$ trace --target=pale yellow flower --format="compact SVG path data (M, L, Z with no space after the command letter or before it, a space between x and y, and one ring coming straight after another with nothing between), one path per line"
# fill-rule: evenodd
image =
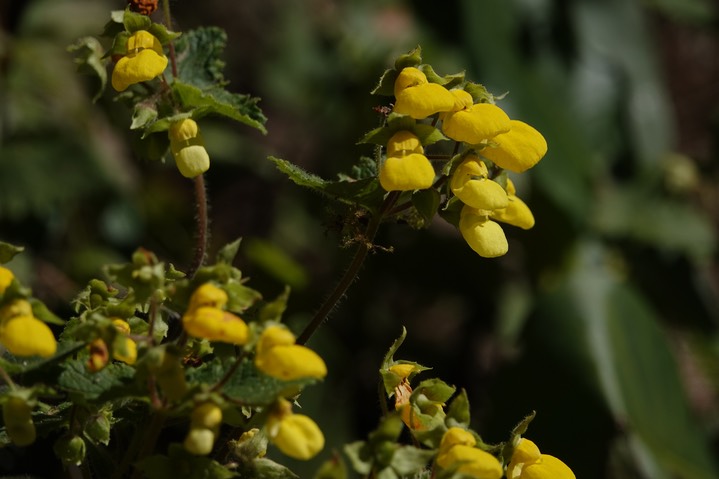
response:
M0 327L0 342L12 354L18 356L32 356L37 355L43 357L50 357L55 354L57 347L57 342L50 328L42 321L30 315L21 315L10 318L4 321Z
M443 469L454 468L455 471L477 479L500 479L503 474L502 466L497 458L483 450L476 448L476 440L470 432L457 427L451 427L444 435L441 441L438 454L435 463Z
M495 220L525 229L530 229L535 225L535 220L533 215L526 203L516 196L516 191L513 182L507 178L507 193L508 203L505 209L497 209L491 212L490 217Z
M206 306L202 306L192 311L188 311L183 317L183 325L186 332L190 335L194 337L207 339L211 341L216 341L240 345L246 344L249 338L249 330L247 324L239 317L233 314L215 307Z
M431 187L435 178L435 172L431 163L423 153L423 149L417 137L410 132L402 130L394 134L387 143L387 156L380 168L379 180L383 189L387 191L410 191L424 189Z
M487 258L491 258L501 256L507 253L508 249L508 243L505 235L500 225L489 219L489 212L484 210L479 210L475 208L465 205L460 214L460 219L459 228L462 235L465 240L474 251L481 256Z
M277 446L284 454L299 460L309 460L323 449L325 441L323 433L315 422L307 416L299 414L295 414L291 412L292 405L287 400L280 398L277 404L268 418L267 425L268 436L271 442Z
M509 205L508 196L504 189L496 182L488 178L488 170L484 162L479 159L476 155L468 155L456 169L452 175L450 182L450 187L453 193L464 203L474 208L485 210L493 210L505 208Z
M510 131L510 119L502 109L491 103L481 103L473 104L473 100L470 94L463 90L450 90L456 99L455 105L452 111L445 113L442 117L442 131L448 137L456 141L465 142L469 144L478 144L486 140L491 139L500 134Z
M12 271L0 265L0 295L4 294L4 293L7 288L11 283L14 278Z
M518 120L511 120L511 127L509 131L496 136L491 141L497 146L488 146L481 150L481 155L490 160L500 167L518 173L523 172L537 164L547 152L547 143L543 136L535 129L529 125Z
M553 456L545 454L541 454L539 448L530 440L522 438L516 446L510 463L507 469L507 479L576 479L574 473L564 462Z
M210 158L204 146L204 142L200 133L198 125L194 120L187 118L171 124L168 133L170 141L170 147L177 166L181 174L188 178L193 178L203 173L209 169L210 163Z
M454 107L455 100L452 94L445 88L438 84L428 82L425 74L419 69L412 67L407 67L402 70L395 81L394 90L396 99L393 110L396 113L410 116L416 119L423 119L435 113L449 111Z

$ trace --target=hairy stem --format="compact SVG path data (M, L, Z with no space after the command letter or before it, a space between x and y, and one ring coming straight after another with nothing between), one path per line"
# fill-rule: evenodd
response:
M196 237L195 257L191 266L188 272L188 277L192 277L202 265L205 259L206 255L208 240L208 205L206 189L203 175L198 175L194 180L195 187L196 213L197 226Z
M295 344L304 345L321 325L343 296L350 286L355 280L364 261L368 253L373 247L373 242L385 213L392 207L399 197L399 192L390 192L385 199L384 203L381 208L371 219L365 231L364 236L361 241L350 264L330 295L326 299L309 323L298 337Z

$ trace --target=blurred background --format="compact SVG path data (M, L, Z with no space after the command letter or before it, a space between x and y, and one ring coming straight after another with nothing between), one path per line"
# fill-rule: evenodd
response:
M272 299L288 283L293 289L286 321L299 332L350 261L352 249L342 247L341 227L348 211L292 184L265 158L278 155L328 179L348 171L361 155L371 155L371 148L355 142L380 121L374 109L386 100L368 94L396 56L421 44L424 58L440 75L462 71L497 95L508 92L501 105L511 116L534 125L548 139L549 153L537 167L515 180L519 195L531 206L538 224L528 232L508 228L510 254L494 261L477 257L452 227L440 219L420 232L403 225L385 225L376 242L394 251L372 254L345 300L309 344L324 356L331 370L325 383L306 390L300 402L326 433L329 445L318 461L375 428L378 419L377 370L387 348L406 325L409 335L397 357L435 368L429 373L469 392L473 425L488 443L504 441L514 424L535 409L538 413L527 434L545 452L562 458L580 478L719 478L719 273L716 247L719 201L717 146L719 103L719 4L710 0L461 0L446 2L386 0L264 0L184 2L171 3L178 31L212 24L227 30L226 71L231 90L261 97L269 133L265 136L244 126L207 118L201 125L213 164L207 176L211 206L212 250L243 236L238 265L256 288ZM169 163L145 161L134 152L140 138L129 131L130 114L108 91L93 103L98 80L78 74L67 47L81 36L100 34L110 11L125 8L121 0L30 0L0 4L0 240L27 247L10 265L57 314L70 316L69 300L108 262L125 262L139 245L183 269L191 263L193 244L193 186ZM301 477L310 477L318 463L295 467Z

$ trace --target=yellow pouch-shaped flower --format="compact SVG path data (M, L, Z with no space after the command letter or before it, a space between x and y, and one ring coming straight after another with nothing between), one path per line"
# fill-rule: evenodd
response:
M567 465L557 458L553 456L545 454L541 454L537 446L530 440L522 438L515 449L510 463L507 469L507 479L576 479L574 473Z
M194 337L207 339L211 341L216 341L240 345L246 344L249 337L249 330L247 325L241 318L231 313L212 307L202 306L193 311L188 311L183 317L183 325L187 333Z
M188 311L193 311L202 306L205 306L217 308L222 308L228 303L228 297L225 291L211 283L204 283L195 290L191 296L189 302Z
M327 373L326 365L320 356L310 349L304 346L294 344L295 338L290 331L280 326L270 326L263 331L258 343L254 363L257 368L265 374L285 381L303 378L324 378Z
M437 456L436 463L444 469L457 466L455 471L478 479L500 479L503 474L502 466L497 458L490 454L480 449L465 445L458 444L449 448L446 452L442 452Z
M111 80L113 88L118 91L123 91L133 84L151 80L163 73L168 63L168 58L164 55L160 41L147 31L139 30L127 39L127 54L118 60L113 71Z
M507 207L509 203L507 193L499 184L492 180L488 179L488 171L486 165L475 156L471 154L460 164L454 172L450 181L450 187L453 193L464 203L474 208L485 210L494 210Z
M433 185L435 177L435 172L431 162L422 154L413 153L403 156L388 156L385 160L380 169L379 179L382 187L385 191L409 191L427 189Z
M487 258L491 258L501 256L507 253L508 249L508 243L501 227L496 222L489 220L487 214L481 210L478 210L465 205L462 210L460 217L459 229L464 239L475 252L481 256Z
M507 192L508 204L506 208L494 210L490 215L492 219L506 223L527 230L532 228L535 224L535 220L533 215L526 203L516 196L513 183L508 178L507 183Z
M439 453L440 455L447 452L452 446L459 445L472 446L476 445L476 438L468 431L458 427L450 427L444 434L440 442L439 449Z
M29 315L21 315L10 318L4 321L0 331L0 341L11 354L18 356L32 356L37 355L43 357L50 357L54 355L57 348L57 344L54 336L50 328L43 322Z
M304 415L291 413L291 404L280 398L279 413L270 417L268 421L268 435L270 440L285 454L295 459L302 460L310 459L323 449L325 441L322 431L312 419Z
M523 172L537 164L547 152L547 143L543 136L535 129L526 123L516 120L512 120L509 132L498 135L491 140L498 145L496 147L488 146L481 151L482 155L500 167L518 173Z
M409 131L405 130L402 130L395 133L387 142L386 153L387 156L400 156L414 153L423 154L424 150L418 137Z
M0 266L0 295L3 295L8 286L9 286L14 278L12 271L4 267Z
M424 73L413 67L407 67L402 70L395 81L394 91L396 99L393 111L399 114L408 115L415 119L423 119L435 113L449 111L455 106L455 98L447 89L438 84L428 82Z
M25 400L16 396L10 396L3 405L3 419L6 432L13 444L21 447L30 445L36 440L36 431L31 414L32 410Z
M193 178L207 171L210 166L210 158L204 146L204 142L200 133L197 123L193 120L188 118L174 123L170 127L168 133L170 140L170 147L178 169L182 175L188 178Z
M503 133L509 132L511 127L510 119L502 109L493 104L487 103L479 103L458 111L448 113L443 117L442 130L448 138L470 144L478 144L485 140L491 139Z
M113 346L113 358L131 365L135 363L137 358L137 346L134 340L126 336L131 332L129 324L120 318L112 320L113 324L120 334L115 339Z

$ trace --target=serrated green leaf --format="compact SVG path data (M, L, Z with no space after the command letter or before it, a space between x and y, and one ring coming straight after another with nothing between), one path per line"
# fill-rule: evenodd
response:
M65 362L62 366L63 371L58 378L58 387L70 393L77 402L89 402L99 398L108 399L127 395L129 390L133 390L132 385L135 369L124 363L111 363L101 370L95 373L90 373L85 362L79 358Z
M371 450L368 444L364 441L358 441L344 445L343 449L348 458L353 469L357 473L363 475L369 474L372 469L373 459Z
M402 331L400 335L393 343L385 355L380 369L387 369L395 362L394 355L402 344L406 338L407 332L406 328L402 325ZM391 389L388 394L392 392Z
M179 103L186 109L192 111L191 116L196 119L212 114L220 115L240 122L257 129L263 133L267 133L264 124L266 119L257 105L259 99L247 95L230 93L222 87L215 87L203 90L198 87L175 80L172 85L172 89ZM154 124L146 132L152 132L164 130L169 128L169 121L161 126Z
M260 300L263 299L261 293L237 281L233 281L223 285L223 289L227 292L228 298L227 309L231 311L240 313L248 309Z
M276 298L274 300L263 305L260 311L259 320L264 322L269 321L280 321L284 312L286 310L290 292L290 288L286 286L281 294Z
M290 381L283 381L263 374L257 370L251 360L245 359L226 383L222 389L223 393L235 400L239 401L248 406L264 406L272 403L286 392L295 392L306 386L318 381L313 378L301 379ZM188 382L212 385L216 384L224 375L229 366L222 363L221 359L217 358L212 361L205 363L199 367L188 370Z
M23 246L16 246L9 243L3 242L0 241L0 264L4 264L9 262L15 256L25 250Z
M423 381L415 388L411 397L415 397L419 395L424 395L431 401L435 403L444 403L449 400L451 396L455 393L456 388L447 384L439 378L432 378Z
M98 78L100 84L92 100L94 102L98 100L105 89L107 82L107 71L106 62L104 59L104 49L97 38L88 36L79 39L74 43L68 47L68 52L73 53L75 58L75 62L80 72L89 73Z
M223 263L231 265L234 261L236 257L240 247L243 238L239 238L234 241L223 246L218 252L216 258L216 263Z
M494 98L483 85L475 83L467 83L463 89L468 92L472 96L474 103L483 103L485 102L494 103Z
M225 63L221 58L227 42L227 33L220 28L212 26L199 28L188 31L179 39L175 43L176 59L179 78L184 82L198 87L202 89L223 84L225 81L223 73Z
M183 34L180 32L174 32L167 29L165 25L158 23L152 23L150 27L147 30L160 41L160 43L164 45L179 38Z
M298 166L285 160L273 157L268 158L275 163L279 170L286 174L296 184L310 188L333 199L347 204L363 206L374 212L381 204L385 193L381 188L376 178L370 178L354 181L337 181L333 182L325 180L304 170Z
M254 477L265 479L298 479L298 476L285 466L269 459L265 458L258 458L253 461L254 468L257 475Z
M385 146L392 136L399 131L408 131L417 136L421 144L425 146L447 139L440 130L431 125L420 123L408 116L404 115L390 114L387 120L387 125L372 130L363 136L358 142L358 144L372 144Z
M398 74L397 70L391 69L387 69L382 75L377 85L369 92L373 95L390 96L394 96L394 84L396 80Z

